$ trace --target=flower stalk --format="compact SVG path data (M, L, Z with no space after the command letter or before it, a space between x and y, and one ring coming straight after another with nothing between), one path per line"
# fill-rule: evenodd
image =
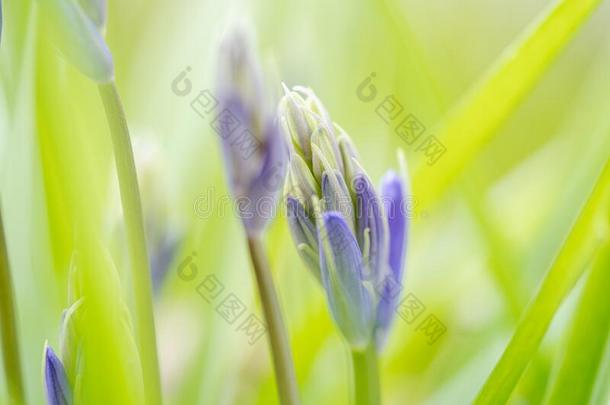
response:
M144 385L146 389L147 403L155 405L162 403L152 300L152 284L145 237L138 183L133 154L127 123L116 85L112 82L108 84L99 84L99 90L105 109L111 134L126 230L135 301L135 315L136 333L143 373Z
M287 168L288 148L279 130L276 116L265 102L262 73L248 36L241 28L236 28L223 39L220 49L218 66L217 89L221 110L225 112L225 124L220 126L219 132L229 186L233 196L238 203L239 213L247 237L249 250L265 320L280 402L284 405L298 404L299 400L294 368L288 339L262 239L265 229L272 217L271 213L259 208L264 203L276 203ZM231 115L241 128L236 128L226 120ZM247 201L251 204L241 205L240 201Z
M360 351L352 350L353 384L353 403L356 405L379 405L381 397L379 383L378 362L376 350L374 344L370 344L364 351Z
M25 404L24 384L23 384L16 324L16 311L7 250L1 213L0 211L0 327L2 342L3 364L6 376L9 395L12 403L19 405Z
M299 403L296 380L289 342L286 334L283 320L268 262L261 239L257 237L249 236L248 241L248 246L257 283L260 299L267 325L267 334L272 355L280 402L287 405Z

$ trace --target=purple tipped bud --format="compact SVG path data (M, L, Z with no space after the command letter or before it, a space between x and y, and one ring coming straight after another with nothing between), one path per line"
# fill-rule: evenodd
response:
M318 237L320 241L320 252L321 274L324 288L332 315L343 335L353 348L358 349L365 348L372 337L374 318L373 296L365 284L361 253L353 234L342 215L337 212L325 212L318 226Z
M388 262L390 270L380 289L381 294L377 314L377 343L379 347L383 345L392 322L402 287L403 273L407 242L408 224L408 219L404 209L407 196L406 184L394 171L389 171L381 180L381 193L388 221L389 237L389 258Z
M266 105L262 90L263 86L260 70L247 36L240 30L235 30L225 38L221 46L217 85L220 109L220 114L217 118L230 188L237 203L239 214L249 235L259 234L274 215L278 192L283 184L288 164L288 147L280 133L278 121Z
M387 225L382 205L376 192L369 178L364 174L360 174L355 176L352 182L352 188L355 195L356 209L356 234L358 242L363 252L365 267L370 280L373 280L376 285L385 278L387 271L387 259L388 255L387 238Z
M72 405L72 392L62 363L50 347L45 343L44 356L44 378L47 402L48 405Z

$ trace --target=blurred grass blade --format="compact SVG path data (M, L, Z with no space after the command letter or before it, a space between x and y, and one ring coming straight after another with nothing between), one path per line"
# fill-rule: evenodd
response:
M560 0L543 13L514 43L510 45L484 78L474 87L454 109L437 131L439 140L446 146L446 153L432 166L420 165L414 176L416 185L425 187L427 202L433 203L458 176L484 146L494 133L508 118L521 101L528 93L600 2L600 0Z
M554 261L534 299L529 305L504 353L476 399L475 404L493 404L506 402L530 360L536 351L562 301L569 293L584 271L586 266L599 246L601 234L607 229L608 214L607 210L610 185L610 159L607 159L603 170L598 179L596 184ZM605 225L600 227L600 222Z
M4 233L2 217L0 211L0 326L2 349L2 354L9 395L14 404L20 405L25 403L25 396L23 383L16 323L15 303L9 264L8 253Z
M607 336L607 338L605 350L600 361L600 367L597 372L597 376L589 404L600 404L609 398L610 394L610 336Z
M99 231L93 227L84 230L77 239L74 266L74 281L80 288L77 292L77 298L83 298L83 312L77 321L77 334L83 340L79 349L80 361L74 383L75 404L152 404L145 400L141 361L133 334L133 329L128 311L122 296L117 270L102 245L94 235Z
M610 245L606 244L605 248L600 253L589 276L572 322L569 329L566 345L560 359L558 374L550 386L545 403L550 404L584 404L589 403L601 364L603 355L610 329L610 302L607 289L610 284Z
M485 244L487 259L487 265L494 280L506 303L509 314L514 321L518 320L523 308L523 303L525 302L524 283L521 277L512 270L516 267L516 260L507 249L506 239L492 223L490 213L484 202L475 192L471 186L465 185L464 197L469 206L470 212Z

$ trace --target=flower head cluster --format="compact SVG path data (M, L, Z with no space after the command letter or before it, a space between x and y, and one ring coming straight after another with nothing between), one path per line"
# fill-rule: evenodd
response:
M406 246L407 218L401 207L406 199L406 185L401 177L390 171L383 177L379 195L360 163L356 149L346 132L332 121L327 111L311 89L296 86L292 91L286 88L284 97L280 103L280 116L283 130L292 142L291 162L285 192L288 218L292 236L302 259L324 286L332 314L339 328L349 343L356 349L366 347L374 337L379 347L384 340L391 323L400 287Z
M263 81L260 67L252 49L248 36L243 29L234 29L222 42L219 58L217 85L217 92L221 112L217 120L221 139L229 185L248 234L259 234L270 219L255 209L261 201L275 203L287 170L288 148L279 130L276 116L263 91Z

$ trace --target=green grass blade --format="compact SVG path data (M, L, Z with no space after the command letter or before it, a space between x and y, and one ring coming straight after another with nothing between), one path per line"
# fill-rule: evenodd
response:
M587 264L600 244L600 223L607 221L608 192L610 188L610 160L607 159L603 170L594 188L554 261L534 299L526 311L504 353L476 399L475 404L493 404L506 402L530 360L536 351L562 301L568 294L584 271Z
M433 203L459 175L487 143L495 131L505 122L521 101L525 97L600 2L599 0L560 0L543 13L514 43L510 45L484 78L474 87L454 109L437 130L438 138L446 148L446 151L433 166L420 165L415 172L414 184L425 188L427 202Z
M4 367L10 399L16 404L25 404L25 394L22 373L16 317L16 312L14 294L10 270L8 254L4 234L4 230L1 213L0 211L0 333L0 337L2 345L2 356L4 363Z
M605 347L610 330L610 301L607 294L607 288L610 284L610 245L606 245L597 259L589 276L568 333L566 346L560 361L557 375L550 387L545 404L584 404L589 403L601 364Z

